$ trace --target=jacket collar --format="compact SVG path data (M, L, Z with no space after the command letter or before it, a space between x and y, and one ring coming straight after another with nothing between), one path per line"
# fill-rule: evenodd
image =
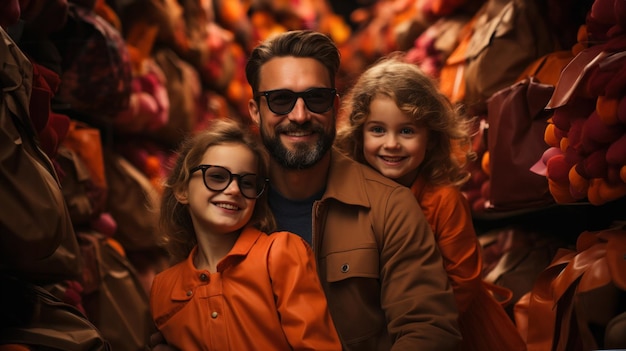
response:
M332 198L346 204L362 206L369 208L370 204L369 198L367 197L366 180L369 179L365 166L349 158L334 148L331 151L331 159L326 190L321 200Z

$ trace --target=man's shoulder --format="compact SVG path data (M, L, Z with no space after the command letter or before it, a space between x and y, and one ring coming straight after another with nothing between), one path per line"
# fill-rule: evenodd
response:
M403 187L403 186L384 176L369 166L358 162L350 158L336 150L333 156L333 167L340 171L337 173L341 174L341 179L347 179L350 181L356 181L360 179L366 182L374 183L393 188Z
M410 201L411 197L415 201L414 197L409 188L399 184L392 180L382 175L378 172L370 167L357 162L344 155L338 155L333 157L333 167L327 188L326 196L335 198L345 203L359 204L368 207L374 207L383 204L388 204L391 198L395 201Z
M369 166L359 163L355 161L363 170L363 174L366 181L372 182L379 183L384 186L388 186L394 188L406 188L406 187L383 175Z

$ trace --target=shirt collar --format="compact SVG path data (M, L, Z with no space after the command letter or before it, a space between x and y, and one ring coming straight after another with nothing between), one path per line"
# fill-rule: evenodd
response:
M171 297L174 300L189 300L198 286L208 284L210 279L210 274L208 270L199 270L194 266L193 259L197 252L199 246L195 246L185 261L181 262L179 269L175 277L174 288ZM248 226L242 230L242 232L231 250L218 264L217 271L222 272L227 268L235 265L246 257L258 239L263 233L252 226Z

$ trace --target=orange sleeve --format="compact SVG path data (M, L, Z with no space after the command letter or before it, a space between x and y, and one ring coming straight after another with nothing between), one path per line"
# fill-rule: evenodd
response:
M328 310L326 298L317 274L315 261L312 250L308 244L300 237L294 234L283 232L271 234L276 236L269 254L268 263L269 271L283 330L293 350L341 350L342 346Z
M460 191L453 187L439 187L422 197L420 204L430 224L436 237L436 241L444 261L444 266L453 288L459 311L464 313L480 286L482 279L482 261L480 247L473 225L470 209L466 199Z

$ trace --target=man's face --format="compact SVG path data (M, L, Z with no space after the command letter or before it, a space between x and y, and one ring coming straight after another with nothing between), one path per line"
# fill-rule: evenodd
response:
M336 94L328 91L331 86L329 74L324 66L313 58L276 57L261 66L259 88L259 92L266 92L284 89L289 91L276 92L260 97L259 105L252 99L249 104L249 110L251 117L259 122L262 139L272 158L286 169L306 169L317 163L330 149L335 137L335 118L338 102ZM294 98L292 92L298 93L308 91L307 96ZM290 102L296 100L293 109L289 110ZM268 102L272 105L271 109Z

